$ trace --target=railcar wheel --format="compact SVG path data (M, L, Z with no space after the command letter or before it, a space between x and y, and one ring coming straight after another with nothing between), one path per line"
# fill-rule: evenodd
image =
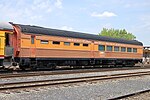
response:
M6 69L7 68L11 67L12 63L11 61L5 60L4 59L3 65Z
M26 70L25 66L19 65L19 68L24 71Z
M56 68L56 64L54 63L48 63L47 65L47 69L48 67L51 71L52 70Z
M37 66L33 66L32 65L31 70L35 71L38 70Z
M7 69L13 69L15 65L16 67L17 65L17 64L12 57L6 57L3 61L2 66Z

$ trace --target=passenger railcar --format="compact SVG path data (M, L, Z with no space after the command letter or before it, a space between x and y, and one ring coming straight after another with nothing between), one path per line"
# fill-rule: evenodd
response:
M135 63L143 61L142 60L143 52L143 44L140 42L136 40L129 40L119 39L89 34L77 32L67 31L55 29L39 27L37 26L24 25L11 23L13 30L12 32L12 28L10 33L2 29L0 32L3 33L3 37L5 37L5 44L1 42L1 48L5 48L5 49L2 54L4 56L4 60L1 60L2 64L0 65L3 65L11 61L10 65L20 65L18 66L22 69L30 68L32 69L43 68L49 68L53 69L57 66L86 66L93 65L91 66L100 65L114 65L112 66L121 65L132 65L132 67ZM9 53L9 57L6 57L6 53ZM6 50L7 47L12 48ZM5 55L4 53L6 51Z

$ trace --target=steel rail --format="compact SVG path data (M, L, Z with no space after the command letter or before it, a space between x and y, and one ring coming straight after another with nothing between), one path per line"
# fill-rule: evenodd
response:
M117 74L109 75L93 76L84 77L68 78L61 79L45 80L31 81L21 82L5 83L0 84L0 91L8 90L19 89L23 89L37 87L48 86L55 85L66 84L77 83L86 82L97 81L102 80L117 79L131 77L135 77L139 76L150 75L150 71L146 71L148 72L139 72L131 73Z
M117 100L124 99L134 96L145 93L150 92L150 89L146 89L148 90L143 90L136 92L131 93L129 94L123 95L116 97L108 99L109 100Z
M63 71L65 70L61 71L62 70L57 71L53 71L47 72L48 71L42 72L31 72L17 73L2 74L0 74L0 79L9 78L24 77L39 76L52 75L56 75L71 74L86 73L96 72L100 72L113 71L118 71L127 70L131 70L146 69L150 69L150 68L145 67L143 68L139 67L141 68L138 67L134 67L136 68L110 68L112 69L107 68L103 69L105 68L101 69L90 69L86 70L88 69L84 70L80 69L82 70L67 70Z

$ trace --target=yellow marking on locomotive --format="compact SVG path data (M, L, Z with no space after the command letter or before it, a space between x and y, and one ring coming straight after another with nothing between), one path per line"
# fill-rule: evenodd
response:
M4 52L5 48L4 50L5 46L5 38L6 40L5 36L6 32L8 34L13 34L13 32L7 31L0 31L0 55L4 55Z
M4 55L4 50L5 44L4 40L5 42L5 31L0 31L0 55Z

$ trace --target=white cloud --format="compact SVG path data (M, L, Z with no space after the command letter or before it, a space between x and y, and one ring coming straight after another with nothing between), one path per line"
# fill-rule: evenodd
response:
M52 5L50 1L48 0L43 0L45 1L41 0L34 0L32 8L34 10L42 10L48 13L52 11Z
M1 20L6 21L10 21L18 23L31 24L31 23L33 24L37 23L42 22L45 20L46 20L47 16L50 16L50 14L55 13L54 10L56 11L57 10L61 8L62 8L62 0L34 0L32 1L28 0L30 1L24 0L15 0L11 1L7 0L4 0L0 1L0 12ZM15 5L13 8L12 5ZM4 15L6 16L3 16Z
M139 7L137 8L142 7L147 7L145 6L149 7L150 5L150 3L144 2L137 2L135 3L131 2L124 5L125 8L130 8L133 7L131 8Z
M64 30L73 31L73 28L71 27L66 26L62 26L60 29Z
M56 0L55 5L57 8L62 8L62 0Z
M111 17L118 16L116 14L111 12L106 11L102 13L93 12L91 15L91 16L96 17L104 18L107 17Z

